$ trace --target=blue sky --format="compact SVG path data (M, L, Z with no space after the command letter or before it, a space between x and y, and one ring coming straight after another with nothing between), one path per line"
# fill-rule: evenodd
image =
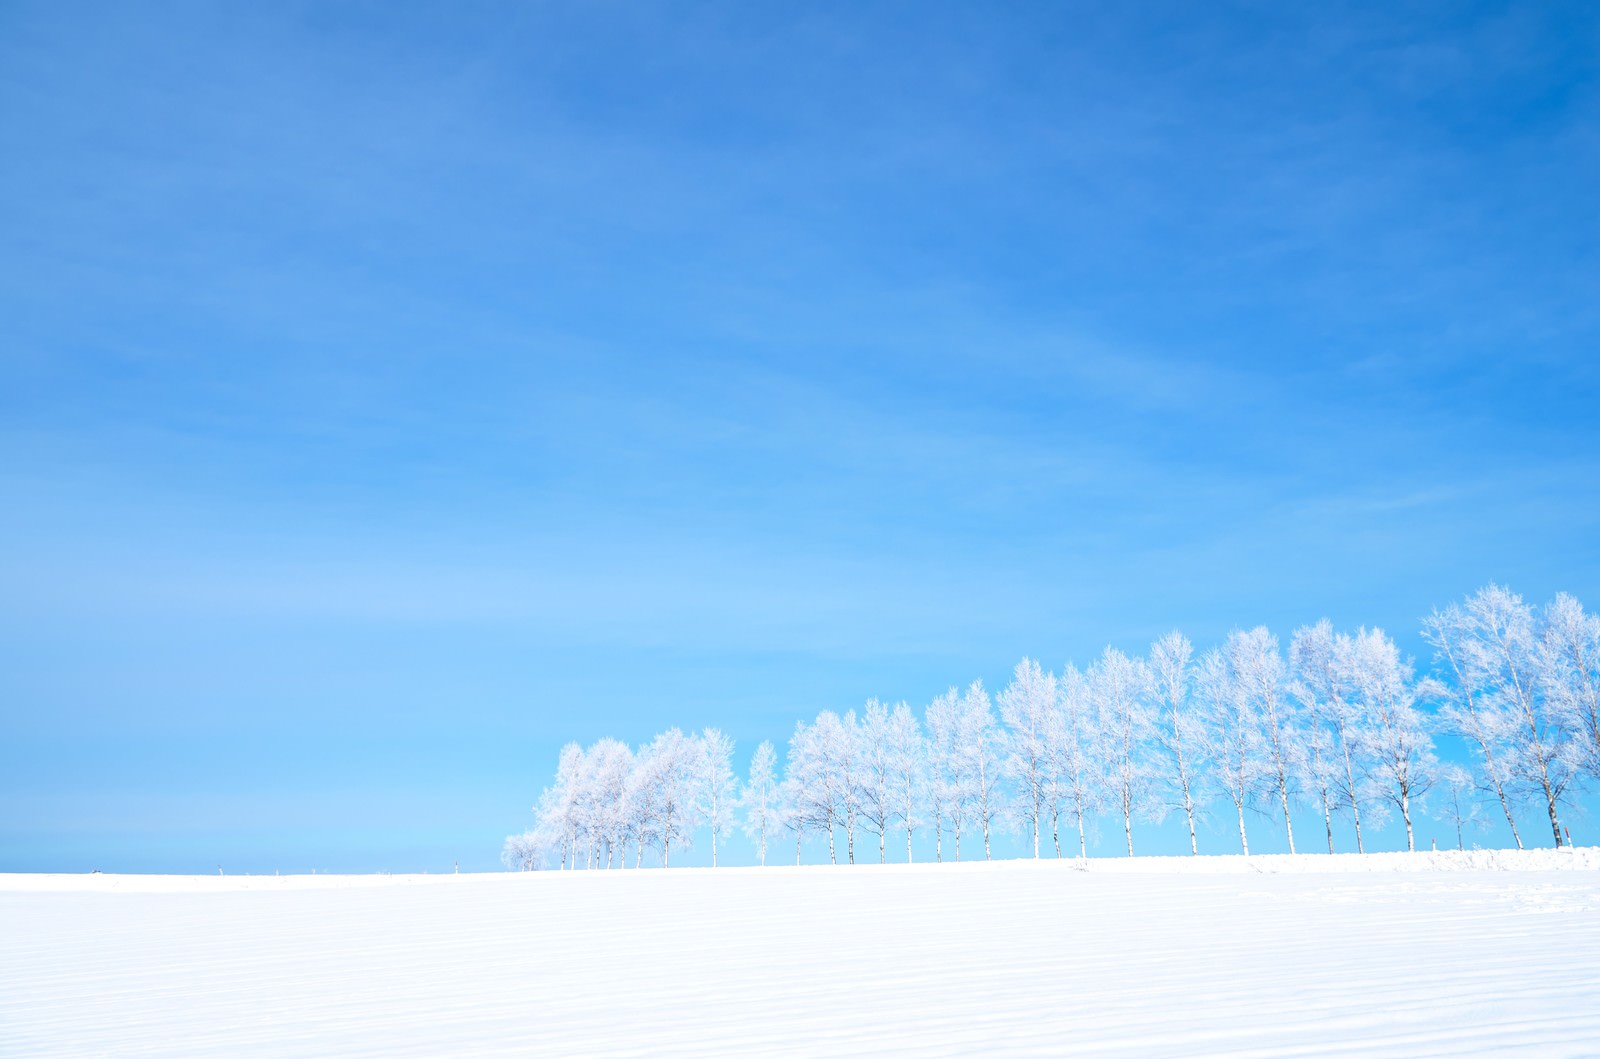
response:
M1598 606L1600 238L1600 17L1587 5L1040 5L826 5L791 11L740 5L107 5L9 3L0 15L0 620L0 870L350 870L491 867L568 740L718 724L748 749L821 709L931 695L977 676L998 685L1020 655L1085 663L1107 642L1135 651L1176 625L1204 645L1240 625L1381 624L1419 655L1418 619L1493 578L1539 601L1565 589Z

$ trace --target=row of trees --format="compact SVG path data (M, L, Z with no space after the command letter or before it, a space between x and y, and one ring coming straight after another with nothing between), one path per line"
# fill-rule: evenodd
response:
M1216 810L1237 824L1240 848L1249 853L1249 820L1260 813L1277 820L1293 853L1295 807L1314 808L1332 854L1335 820L1347 821L1362 852L1370 829L1397 813L1414 850L1414 816L1431 790L1459 833L1485 803L1504 816L1519 849L1524 844L1518 814L1547 817L1555 846L1566 842L1559 814L1583 780L1600 778L1600 621L1568 594L1537 610L1495 584L1427 618L1422 629L1438 667L1422 677L1381 629L1336 632L1327 620L1295 631L1286 650L1265 627L1236 632L1197 658L1188 639L1176 631L1157 640L1143 659L1109 648L1084 670L1069 664L1056 674L1025 658L994 697L977 681L939 696L918 715L909 705L868 701L861 713L825 711L795 727L781 775L774 745L761 743L742 785L733 776L733 742L714 728L693 736L672 728L636 751L613 739L562 749L554 784L539 798L534 829L506 840L509 866L611 867L643 864L648 848L665 864L701 830L709 831L713 865L721 841L741 822L763 865L772 842L793 840L798 864L808 837L826 841L830 862L856 862L862 842L875 840L879 862L903 839L908 862L917 832L930 834L936 859L961 859L965 843L980 843L987 859L997 831L1021 829L1037 858L1044 848L1086 856L1090 831L1100 817L1120 823L1129 856L1135 851L1135 824L1181 815L1194 853L1200 852L1197 823ZM1440 735L1462 739L1473 768L1440 764L1433 744Z

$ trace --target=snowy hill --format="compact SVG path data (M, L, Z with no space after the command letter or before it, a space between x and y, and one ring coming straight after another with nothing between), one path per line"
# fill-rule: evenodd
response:
M300 876L296 877L0 876L0 1055L410 1055L997 1054L1594 1054L1600 1047L1600 849L1556 852L1120 859L899 866L656 870L453 876Z

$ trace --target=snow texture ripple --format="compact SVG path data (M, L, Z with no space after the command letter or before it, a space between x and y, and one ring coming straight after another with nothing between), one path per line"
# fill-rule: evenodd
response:
M1600 849L1557 852L1111 859L946 865L642 870L459 876L152 877L0 875L0 1053L7 1056L874 1055L1597 1055L1600 1041Z

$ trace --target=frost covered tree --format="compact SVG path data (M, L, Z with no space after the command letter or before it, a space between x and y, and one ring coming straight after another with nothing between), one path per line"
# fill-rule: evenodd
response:
M553 858L559 858L564 869L567 852L566 827L561 810L563 793L557 785L543 789L538 804L533 807L535 826L520 834L508 836L502 848L501 862L509 869L523 871L536 870Z
M947 824L952 829L956 861L960 862L960 846L964 816L963 775L960 734L961 722L960 702L956 688L952 688L934 699L925 710L927 737L927 792L934 825L936 862L942 862L942 839Z
M845 829L848 862L853 864L855 832L861 815L862 778L859 757L858 724L853 710L841 717L836 712L824 710L811 725L799 723L790 745L788 777L793 782L791 810L801 831L823 831L827 834L830 863L838 863L835 829L841 826Z
M790 741L784 786L786 824L796 835L798 864L802 838L807 831L820 831L827 835L830 863L837 863L835 839L836 815L840 799L837 790L837 776L826 741L829 736L836 736L838 717L825 711L813 725L798 721Z
M803 842L807 831L812 829L813 819L806 810L810 800L805 790L803 778L791 767L786 770L784 779L779 786L779 806L777 818L795 837L795 863L798 867L802 862Z
M521 834L508 836L505 840L502 851L501 860L506 867L515 871L531 871L537 869L548 847L544 844L544 837L535 830L531 829Z
M1329 732L1325 705L1332 691L1333 633L1331 623L1324 619L1316 625L1297 629L1290 640L1288 694L1298 702L1303 720L1302 739L1294 758L1303 782L1315 795L1324 823L1326 841L1329 854L1335 853L1332 819L1338 802L1336 768L1333 761L1333 741Z
M1259 749L1262 739L1250 696L1237 678L1227 656L1220 649L1212 649L1202 657L1196 669L1195 692L1202 721L1200 732L1205 743L1215 782L1235 809L1242 852L1249 855L1245 810L1262 789L1264 759Z
M1016 784L1019 809L1031 826L1033 858L1039 859L1040 822L1048 800L1049 778L1049 732L1056 709L1057 689L1054 675L1044 672L1036 661L1024 657L1015 667L1012 681L997 697L1004 726L1002 772Z
M1538 790L1550 820L1554 842L1558 848L1564 844L1558 808L1573 777L1570 758L1563 745L1566 735L1559 717L1537 693L1538 646L1533 611L1520 597L1499 586L1490 585L1469 599L1465 609L1473 621L1477 659L1494 691L1514 718L1514 765L1526 783Z
M570 809L574 834L574 861L581 854L585 870L594 869L597 864L601 828L594 782L594 754L590 751L580 751L574 760L575 770L570 780Z
M879 837L880 864L886 862L886 838L894 813L894 801L891 794L894 766L890 744L890 715L887 707L874 697L867 702L859 725L854 732L858 765L860 817L866 829Z
M1058 859L1061 855L1059 836L1059 811L1062 806L1074 820L1079 840L1079 858L1087 858L1086 819L1100 808L1104 800L1104 788L1101 781L1102 770L1095 756L1100 743L1088 680L1081 671L1069 663L1058 680L1058 706L1047 733L1051 788L1052 826Z
M1408 850L1415 850L1411 803L1429 789L1437 767L1432 740L1418 703L1420 696L1431 693L1432 682L1416 683L1411 663L1402 660L1397 647L1380 629L1361 629L1353 639L1354 660L1352 690L1365 718L1361 738L1369 753L1377 791L1400 811L1406 831Z
M1190 697L1192 646L1186 636L1175 630L1156 641L1150 649L1149 666L1154 697L1162 716L1154 727L1156 739L1164 750L1170 767L1175 805L1184 812L1191 843L1191 855L1199 854L1195 822L1198 806L1195 776L1200 748L1204 745L1199 733L1199 720L1193 713Z
M764 740L756 749L752 757L749 774L741 798L741 803L745 811L744 833L755 843L760 865L765 866L768 838L778 822L778 791L775 777L776 753L772 743Z
M913 833L920 824L918 815L924 791L928 784L926 776L927 760L923 738L916 716L905 702L899 702L888 718L889 795L894 819L898 821L905 831L907 864L913 861Z
M1356 661L1353 642L1347 634L1335 633L1330 622L1324 619L1313 626L1298 629L1291 640L1290 657L1292 692L1300 702L1306 720L1304 748L1300 762L1322 805L1330 853L1334 851L1330 812L1348 811L1352 817L1358 853L1365 851L1361 808L1371 786L1360 738L1364 719L1352 697L1351 690Z
M580 797L583 768L583 751L577 742L569 742L563 746L559 754L556 781L541 799L539 810L541 822L560 836L559 847L562 869L575 868L578 843L579 821L578 802Z
M603 857L605 867L611 868L625 856L623 844L627 828L624 797L629 778L634 769L634 754L627 745L613 738L605 738L596 742L587 753L586 811L591 822L595 841L595 864Z
M1524 847L1513 810L1514 793L1510 746L1514 720L1494 694L1485 668L1476 661L1480 653L1473 646L1472 620L1462 606L1453 604L1442 610L1436 610L1422 623L1423 639L1433 648L1435 661L1444 664L1449 699L1437 716L1445 730L1468 741L1477 749L1480 786L1488 793L1493 794L1519 850Z
M1098 661L1091 667L1088 678L1097 718L1095 730L1099 742L1095 759L1104 767L1107 792L1124 823L1128 855L1133 857L1132 819L1148 809L1152 775L1147 749L1152 723L1149 701L1150 676L1146 664L1108 646Z
M651 826L661 846L663 867L669 867L672 848L675 844L682 848L691 846L698 822L694 778L700 755L696 739L686 736L676 727L655 736L645 756L643 781L650 789L656 816Z
M961 699L958 732L962 785L961 798L983 835L985 861L991 859L991 835L1005 808L1001 785L1000 736L990 698L980 680L971 682Z
M651 760L651 747L645 746L635 756L634 767L628 778L624 794L624 815L627 822L628 837L634 847L634 868L642 868L646 846L660 846L658 823L662 814L661 794L654 765Z
M1269 758L1263 770L1279 799L1290 853L1296 852L1291 809L1293 778L1291 746L1295 737L1287 698L1284 693L1284 664L1277 639L1264 627L1259 626L1248 631L1235 631L1228 636L1224 649L1238 685L1253 701L1253 707L1264 737L1260 745Z
M823 711L816 720L829 777L829 789L836 801L836 819L843 823L846 835L847 863L855 864L855 834L861 818L863 783L863 774L859 753L860 747L856 714L852 709L841 717L831 711Z
M1478 826L1480 822L1480 808L1477 800L1478 786L1470 772L1458 765L1444 766L1440 773L1439 778L1444 794L1441 812L1443 818L1453 824L1457 839L1458 850L1464 850L1464 828Z
M1537 656L1540 690L1547 700L1550 713L1564 729L1570 742L1570 763L1593 779L1600 779L1600 615L1587 614L1579 600L1562 592L1544 610Z
M1460 682L1466 696L1475 699L1476 714L1492 726L1489 739L1501 743L1509 778L1534 793L1547 814L1557 848L1564 844L1558 809L1576 775L1570 741L1561 711L1552 709L1539 688L1540 646L1534 610L1517 595L1493 583L1445 613L1443 620L1452 627L1442 631L1460 653Z
M718 839L730 834L733 826L737 787L732 765L734 742L717 728L706 728L696 742L697 755L694 765L693 781L697 800L696 811L710 831L712 867L718 864Z
M775 747L758 746L748 781L736 798L732 741L713 728L694 738L672 728L636 752L615 738L561 748L554 782L540 794L534 828L508 838L503 853L509 867L615 868L642 865L646 846L659 851L663 866L706 825L716 866L737 814L764 864L770 841L785 828L794 835L799 864L808 838L826 834L830 863L855 862L857 829L874 833L884 863L890 831L905 833L907 862L914 860L916 830L932 825L936 861L951 835L957 862L967 831L981 832L986 859L994 857L996 828L1022 827L1037 858L1046 822L1059 859L1063 827L1077 827L1080 857L1087 855L1087 831L1098 816L1121 817L1129 855L1134 854L1132 822L1181 808L1193 853L1198 854L1198 823L1208 802L1224 794L1235 809L1242 851L1249 853L1246 808L1281 819L1292 852L1294 800L1302 794L1320 810L1329 852L1335 851L1334 819L1348 812L1362 853L1367 832L1396 813L1415 849L1416 813L1430 785L1450 798L1446 810L1460 833L1482 805L1498 803L1520 848L1516 811L1534 799L1548 815L1557 845L1567 842L1558 813L1585 776L1600 778L1600 620L1565 593L1540 610L1493 584L1423 622L1442 680L1419 675L1379 629L1339 634L1327 620L1294 631L1286 657L1266 628L1236 631L1196 661L1191 643L1176 630L1153 643L1147 662L1108 648L1086 672L1067 664L1057 676L1025 657L992 702L980 680L935 698L920 721L907 705L870 700L861 714L824 711L795 727L781 784ZM1439 766L1430 728L1464 737L1476 758L1469 792L1457 770Z

